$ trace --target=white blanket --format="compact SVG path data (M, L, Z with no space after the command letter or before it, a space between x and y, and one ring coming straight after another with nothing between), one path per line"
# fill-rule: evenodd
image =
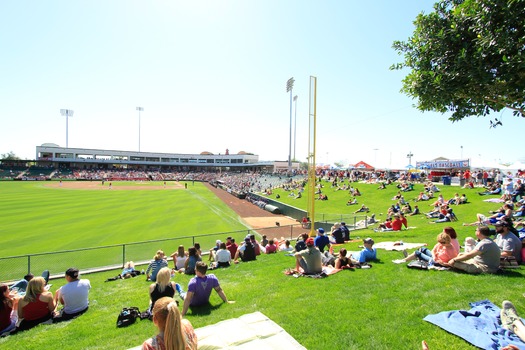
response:
M255 350L280 349L284 350L289 349L306 349L282 328L263 314L259 312L239 316L239 318L226 320L215 324L196 329L195 331L198 338L198 348L203 350L226 349L244 349Z
M393 250L398 251L402 251L406 249L408 250L415 249L425 246L425 243L407 243L405 242L401 245L394 245L394 243L399 243L397 242L379 242L374 244L374 247L377 249Z
M227 349L225 350L236 349L257 350L278 349L287 350L291 349L306 350L306 348L299 344L296 340L277 324L260 312L256 312L243 315L238 318L222 321L215 324L199 328L195 330L198 340L198 349L206 350ZM140 350L142 346L139 346L128 350Z

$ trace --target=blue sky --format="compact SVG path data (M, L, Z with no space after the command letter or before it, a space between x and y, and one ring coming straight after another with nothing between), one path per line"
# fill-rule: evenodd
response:
M66 146L66 122L59 112L62 107L74 110L74 116L69 119L69 147L127 150L138 150L139 129L137 106L145 107L141 117L141 151L183 153L242 151L258 154L261 160L287 160L289 149L290 98L285 83L292 76L295 80L293 95L297 95L296 159L305 160L307 152L309 89L309 76L317 76L317 162L352 164L362 160L380 167L402 167L408 164L407 153L413 151L412 163L442 156L453 159L468 158L511 163L525 157L520 147L509 141L515 130L522 130L523 121L512 116L510 110L494 116L503 120L503 126L489 130L489 118L473 118L455 123L448 122L448 115L417 112L411 99L399 92L406 71L390 71L388 66L402 60L391 47L393 40L406 40L413 31L413 21L419 12L431 12L434 1L420 0L390 1L285 1L281 0L197 1L57 1L33 2L8 0L0 2L0 100L1 104L0 153L12 151L22 158L34 158L36 145L48 142Z

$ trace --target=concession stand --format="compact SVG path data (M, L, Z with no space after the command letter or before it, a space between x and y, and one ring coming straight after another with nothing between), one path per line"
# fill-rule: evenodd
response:
M470 159L460 160L441 158L435 158L437 159L426 161L416 161L416 168L421 169L427 169L428 175L428 179L434 182L443 182L444 185L450 185L453 183L463 185L464 183L462 176L463 172L470 169Z

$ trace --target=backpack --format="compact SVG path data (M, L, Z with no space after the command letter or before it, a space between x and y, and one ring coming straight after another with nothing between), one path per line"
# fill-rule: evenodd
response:
M123 308L118 317L117 322L117 327L125 327L135 323L136 319L140 318L141 314L138 308L136 307L131 307L127 308Z

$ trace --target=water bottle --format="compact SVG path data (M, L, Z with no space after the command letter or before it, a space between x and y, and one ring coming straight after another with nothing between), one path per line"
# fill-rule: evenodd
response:
M143 268L141 271L141 274L145 274L145 270Z

